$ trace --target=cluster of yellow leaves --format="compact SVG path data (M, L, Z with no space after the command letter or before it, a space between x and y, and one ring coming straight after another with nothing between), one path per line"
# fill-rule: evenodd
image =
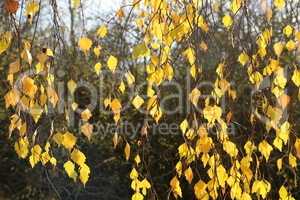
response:
M56 133L53 137L53 139L59 146L62 145L67 149L70 150L73 148L76 143L77 139L72 133L68 132L64 133Z
M55 167L57 163L57 161L52 152L50 142L45 140L45 146L36 143L36 138L39 133L37 129L30 136L28 133L28 119L24 118L21 112L27 112L34 120L30 119L31 123L37 123L40 117L43 112L47 113L49 104L47 102L51 103L53 107L55 107L59 99L53 84L54 79L53 75L49 73L45 74L39 73L49 71L50 66L48 59L55 56L51 49L44 47L42 51L38 51L36 56L37 60L37 64L32 69L32 74L19 75L27 65L31 66L33 62L33 57L31 54L31 46L30 42L26 40L22 40L21 42L19 58L9 64L7 80L11 88L8 91L4 96L6 108L13 107L11 108L17 111L10 117L9 134L9 138L14 133L17 137L14 148L18 156L23 159L27 159L32 168L41 163L44 167L49 163ZM1 54L9 48L12 40L12 33L7 32L0 35L0 52ZM29 19L39 11L39 5L34 1L26 1L26 14ZM40 82L37 76L44 78L45 82L44 83ZM19 77L18 82L14 81ZM22 67L20 61L22 59ZM9 9L15 9L11 7ZM13 13L13 10L9 11Z
M85 156L79 149L75 148L76 143L77 141L77 137L73 135L73 134L69 132L61 133L57 132L53 137L53 141L60 146L62 145L65 148L70 152L70 159L72 159L64 163L64 168L66 172L69 177L76 181L78 174L75 169L75 163L78 165L79 169L79 178L81 182L85 185L87 182L89 178L90 173L90 169L88 165L86 163L86 158ZM85 113L84 113L83 115L90 115Z
M209 105L205 107L203 111L204 118L208 121L208 123L212 125L213 124L214 124L216 120L219 120L222 114L222 109L216 105L212 106L209 106Z
M44 148L44 152L43 153L43 149L37 144L33 146L30 150L31 154L29 157L29 162L32 168L41 161L42 165L46 165L49 161L55 167L57 162L55 157L51 156L50 148L50 144L51 143L47 142ZM15 144L15 150L19 157L23 159L26 159L29 153L29 142L27 138L28 137L21 137Z
M270 90L280 106L272 106L265 97L262 108L267 114L266 125L267 135L273 127L276 133L273 143L268 136L257 142L246 140L244 147L245 155L237 146L231 137L227 126L231 119L232 112L220 107L220 99L227 94L234 101L236 97L236 92L226 78L227 68L224 61L217 65L216 73L217 77L210 95L215 99L213 103L207 98L200 118L189 123L190 115L180 123L180 129L185 142L178 147L179 160L176 165L176 173L170 181L170 188L175 197L183 197L180 180L183 176L190 185L194 183L194 192L197 199L217 199L220 193L229 190L231 199L241 199L250 200L252 195L265 199L271 190L271 184L264 178L254 174L254 165L259 169L260 162L268 163L272 154L275 150L282 151L291 141L291 125L287 119L281 119L283 111L289 103L290 99L285 90L289 80L289 75L284 68L283 56L296 50L299 41L300 35L291 24L287 24L281 31L284 37L279 39L273 37L273 28L265 28L259 35L256 42L257 48L252 54L243 49L239 54L237 60L247 71L249 80L258 90L263 81L270 77L271 83ZM145 34L141 41L131 49L133 59L141 66L145 66L147 85L147 94L136 95L131 99L131 103L135 109L145 108L148 114L158 123L164 113L161 107L159 87L166 81L172 81L175 75L175 66L172 59L173 47L191 36L197 28L203 34L209 34L211 27L207 19L198 13L199 6L197 1L184 2L185 12L175 12L171 9L178 9L177 1L164 1L152 0L143 2L144 6L135 5L135 9L146 9L149 13L144 10L138 16L135 22L138 29ZM47 100L55 107L59 99L53 87L54 76L50 74L45 78L48 85L43 87L35 77L24 76L21 81L21 92L15 88L10 89L5 96L6 107L15 107L20 102L28 108L36 123L43 112L47 110L46 104ZM49 162L55 166L57 161L52 155L49 141L43 148L29 139L26 133L27 124L15 114L11 119L10 133L17 128L20 136L15 143L15 150L20 158L24 159L28 157L32 168L40 162L45 165ZM58 132L51 137L57 145L65 148L69 153L69 159L63 165L68 176L76 181L78 177L82 183L86 184L90 175L90 169L86 162L86 156L76 147L77 137L69 132L62 133ZM202 67L198 62L199 58L198 47L202 53L207 53L211 45L202 38L198 45L190 44L180 53L186 60L190 75L195 83L202 79ZM136 170L141 164L141 159L138 154L134 159L136 165L130 173L131 187L134 192L132 200L141 200L145 198L152 184ZM247 2L246 0L231 0L229 13L221 13L219 22L225 27L227 35L232 30L238 13ZM123 99L111 92L104 102L105 107L112 110L115 123L120 121ZM93 41L87 37L80 37L77 45L86 56L91 49L98 60L102 56L101 45L93 46ZM53 52L48 47L46 51L37 55L38 62L35 66L35 74L49 70L48 57L54 57ZM121 61L116 52L108 52L104 51L107 68L111 71L113 78L117 77L116 71ZM81 114L81 118L84 123L81 127L81 132L90 140L92 135L93 127L89 122L92 116L90 109L85 109ZM126 86L131 87L136 81L134 75L128 70L117 84L117 90L123 95L126 91ZM294 170L297 165L297 158L300 158L300 139L296 138L294 145L296 157L291 150L288 155L288 163ZM206 170L209 180L195 179L192 162L199 162ZM189 99L195 108L200 108L201 91L195 84L189 94ZM0 55L9 48L12 38L12 32L6 32L0 35ZM20 56L27 64L32 65L31 44L27 41L23 41L24 48ZM32 18L40 9L36 1L26 1L26 14ZM20 63L16 61L10 64L8 80L12 87L15 74L20 71ZM100 40L108 35L108 29L107 25L101 25L96 31L96 35ZM295 66L291 79L296 86L300 87L300 70ZM280 199L294 199L283 185L279 191ZM132 153L130 142L126 142L124 150L125 158L128 162ZM286 0L273 0L272 4L279 10L285 8ZM72 79L66 84L72 96L78 84ZM103 66L99 61L94 64L94 70L99 77ZM284 158L279 158L276 162L278 170L282 170ZM217 2L212 5L213 12L219 12L221 5ZM77 9L80 5L80 0L72 0L72 7ZM115 148L119 141L119 135L115 133L113 140ZM124 11L120 8L116 14L120 19L124 16ZM216 137L208 137L208 131L216 130ZM261 155L260 159L254 159L253 152L257 155ZM78 106L75 102L71 105L74 111ZM256 120L251 112L251 124ZM227 114L226 120L222 118ZM223 161L228 158L228 163ZM139 0L133 3L139 4ZM269 13L269 19L273 15ZM198 125L198 119L202 124ZM264 67L262 71L260 66Z
M149 181L145 178L141 181L139 179L139 175L137 170L135 169L137 168L133 168L130 174L130 179L132 180L131 185L131 187L134 192L131 199L134 200L143 200L144 198L147 194L147 190L151 189L151 185ZM135 160L137 165L141 162L140 161L139 155L137 155Z

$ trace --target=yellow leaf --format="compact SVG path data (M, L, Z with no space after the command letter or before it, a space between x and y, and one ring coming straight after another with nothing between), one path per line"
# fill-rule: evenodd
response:
M174 75L174 72L172 66L168 63L164 65L163 68L164 76L167 80L171 81Z
M297 160L295 156L294 157L292 153L290 153L289 156L289 164L292 168L296 168L297 166Z
M58 132L59 133L54 134L52 139L57 143L55 144L62 145L64 137L64 135L63 134Z
M14 149L15 147L15 150L19 157L25 159L27 157L29 150L29 143L27 137L23 138L19 138L19 140L15 142Z
M265 158L267 162L268 160L270 155L272 150L273 150L273 147L265 140L264 140L261 142L260 143L258 147L259 150Z
M116 113L114 114L120 113L122 106L119 100L115 98L115 99L112 100L110 104L111 108L113 112L114 113Z
M61 142L64 147L69 150L71 150L74 146L76 143L77 139L72 133L66 132L63 136L63 138Z
M81 119L85 122L89 120L90 118L91 116L92 118L92 115L89 109L88 108L84 110L81 114Z
M190 73L193 78L196 79L197 73L197 68L195 64L193 64L190 69Z
M286 47L288 51L292 51L296 49L296 44L293 40L289 40L286 44Z
M29 0L26 6L26 13L25 11L26 16L30 15L32 16L36 14L39 10L39 3L38 5L37 1L31 0L30 2Z
M276 164L279 171L282 169L282 158L279 159L278 158Z
M151 85L148 85L147 90L147 96L149 97L153 97L155 94L155 89L154 91Z
M192 102L195 107L197 107L198 101L201 94L200 90L198 88L194 88L189 95L189 98L191 102Z
M182 197L182 193L179 180L178 181L177 176L174 176L170 182L170 186L174 196L175 196L176 199L178 197L176 196Z
M179 179L181 177L182 173L182 162L180 161L178 161L175 167L176 168L176 172L177 172Z
M194 192L197 199L202 200L209 200L209 196L206 190L207 186L206 183L201 180L200 180L195 184L194 188Z
M238 154L238 149L237 149L235 144L232 142L228 140L224 142L223 147L224 151L225 151L232 157L236 157Z
M279 9L279 10L284 8L285 6L285 0L274 0L274 4L277 9Z
M115 150L119 142L119 137L117 132L115 132L113 137L113 141L112 139L114 148Z
M47 48L46 51L46 55L52 57L54 56L53 51L51 49Z
M110 107L111 102L111 98L109 97L107 98L105 98L103 102L103 103L106 109L109 105Z
M100 36L98 37L103 38L107 35L108 31L107 26L105 25L103 25L99 27L97 31L97 36Z
M135 78L129 70L125 75L128 85L130 86L135 82Z
M94 69L97 75L99 76L102 66L101 63L100 64L99 62L95 64Z
M54 166L56 166L57 162L56 158L55 157L51 157L50 159L50 163Z
M141 161L140 156L138 155L136 155L135 159L134 159L137 165L139 165Z
M142 188L142 192L144 196L145 195L147 194L147 189L150 189L151 188L151 184L149 182L145 177L140 183L139 186L139 188Z
M274 44L273 47L275 54L279 57L281 54L283 50L284 46L285 45L281 42L278 42Z
M124 93L126 88L124 83L122 80L118 88L121 92L123 95Z
M26 49L22 51L21 56L30 66L32 63L32 56L30 52L28 52L30 51Z
M287 37L290 37L292 34L294 29L293 28L291 25L288 25L284 27L283 32Z
M34 82L34 80L29 77L25 77L22 82L22 86L23 92L31 98L33 98L34 97L36 93L38 88L37 87Z
M300 31L296 31L295 34L295 38L299 43L300 39Z
M293 73L292 80L297 87L299 87L300 85L300 70L296 69L295 69Z
M186 131L189 126L187 119L185 119L185 120L181 122L180 127L181 130L184 135Z
M45 165L49 162L51 158L48 152L45 152L41 154L41 161L43 165Z
M78 149L74 149L71 154L71 159L80 166L83 166L84 162L85 164L86 159L85 155L79 150Z
M282 187L279 189L279 195L282 200L287 199L288 199L288 193L285 187L284 186L280 186Z
M92 45L92 41L88 38L87 37L83 37L79 39L78 44L79 48L83 51L86 52L90 49Z
M242 194L242 190L239 183L236 181L232 186L230 191L230 195L232 199L238 199L240 198Z
M44 146L45 152L49 152L51 146L49 142L50 141L47 141L45 147Z
M287 144L289 138L290 128L290 123L286 121L281 125L281 126L279 130L276 133L278 137L282 140L283 140L284 144Z
M68 81L67 86L69 90L71 93L72 95L77 87L77 85L75 81L71 79L71 80Z
M64 163L64 168L66 172L69 177L74 179L74 181L76 180L77 176L76 172L75 171L75 166L73 162L69 161L68 161Z
M111 72L112 71L114 73L118 63L118 59L115 57L111 55L108 59L107 61L107 65Z
M252 159L250 156L245 156L247 157L242 158L241 163L240 161L242 173L246 176L247 180L247 181L251 181L251 180L253 176L253 174L250 168L251 163Z
M10 32L5 32L1 34L0 37L0 55L8 49L11 43L12 35L12 33Z
M213 106L206 106L203 111L204 118L210 123L208 124L212 124L216 121L215 120L221 119L220 118L222 114L222 109L219 107L215 105Z
M276 137L273 142L273 145L281 152L282 151L282 147L283 143L281 139L278 137Z
M9 69L8 73L11 74L12 74L16 73L20 71L20 62L21 61L17 60L16 61L9 64Z
M228 29L232 26L233 22L233 21L230 15L226 15L222 18L222 22L224 26Z
M253 72L250 76L250 81L251 83L257 85L255 86L259 86L263 79L263 77L260 72L256 71L257 72Z
M196 56L195 58L195 53L194 49L193 49L189 47L189 48L184 51L183 53L186 57L188 60L190 64L190 65L194 65L195 64Z
M40 145L35 145L31 150L31 156L29 158L30 163L32 168L39 162L41 158L40 155L41 157L42 147L41 149Z
M203 31L207 33L209 30L208 24L207 23L202 15L201 14L198 18L198 23L197 24L201 29Z
M130 174L130 179L134 180L138 178L138 173L135 168L133 168Z
M18 103L20 99L20 95L18 91L19 90L13 89L11 90L4 96L5 102L5 107L7 108L11 106L13 106L13 107Z
M241 8L242 2L244 0L232 0L231 5L231 12L232 10L233 14L236 14L239 9Z
M216 174L217 173L218 182L223 189L225 186L226 181L228 177L227 172L226 174L226 169L222 166L224 165L219 165L217 168Z
M132 100L132 103L136 109L138 109L144 104L144 100L138 95Z
M256 194L262 196L263 199L265 199L268 193L271 189L271 186L269 182L265 180L256 180L252 185L252 191L250 192L254 193L258 193Z
M47 92L48 100L53 106L54 107L55 107L59 99L59 98L56 92L53 88L49 87L47 87Z
M30 113L33 118L35 123L37 123L40 117L43 112L43 109L36 103L37 104L31 105L30 112Z
M133 50L132 54L134 59L135 59L143 57L149 56L150 52L150 51L144 41L143 43L141 43L137 45L133 48Z
M184 174L186 179L189 183L190 185L193 179L193 172L191 168L189 166L189 168L185 170Z
M81 182L85 185L87 182L89 178L90 172L90 168L85 164L83 164L80 168L79 174L80 173L79 177Z
M300 139L298 138L296 138L296 140L294 144L294 147L296 151L296 155L300 160Z
M100 56L101 47L99 46L98 46L94 48L93 51L97 58Z
M143 200L144 198L144 197L141 193L137 192L134 194L133 195L131 199L134 200Z
M244 52L240 54L238 58L238 61L243 65L245 65L249 60L249 56Z
M287 81L286 77L285 76L282 68L281 68L277 70L275 79L274 79L273 83L278 86L282 89L284 89L286 85Z
M124 151L126 160L128 161L130 157L130 149L131 149L129 144L127 141L124 149Z
M115 123L119 123L118 122L120 118L120 113L115 113L113 117L113 118L115 122Z

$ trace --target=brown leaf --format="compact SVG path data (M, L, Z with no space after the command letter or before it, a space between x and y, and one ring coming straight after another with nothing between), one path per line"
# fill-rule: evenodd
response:
M17 11L19 7L19 2L16 0L6 0L5 3L5 9L8 13L15 14Z

